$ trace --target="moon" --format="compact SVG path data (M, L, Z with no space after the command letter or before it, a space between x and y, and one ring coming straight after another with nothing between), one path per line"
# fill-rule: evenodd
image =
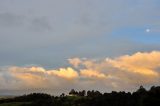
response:
M150 29L146 29L146 32L149 33L150 31Z

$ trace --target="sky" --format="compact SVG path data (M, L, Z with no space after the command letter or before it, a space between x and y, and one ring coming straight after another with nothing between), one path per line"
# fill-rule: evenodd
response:
M128 91L133 91L141 85L147 87L160 84L160 39L160 0L0 0L0 94L6 95L15 94L20 94L34 92L45 92L55 94L59 94L63 92L67 92L73 88L77 90L99 90L103 92L109 92L113 90L119 91L123 90Z

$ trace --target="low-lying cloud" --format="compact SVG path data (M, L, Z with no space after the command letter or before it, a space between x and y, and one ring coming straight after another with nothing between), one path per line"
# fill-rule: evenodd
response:
M139 52L132 55L126 55L114 58L114 59L109 58L99 61L89 59L85 59L75 58L69 59L69 63L73 66L72 67L53 69L48 70L42 67L33 66L31 67L21 67L15 66L5 67L0 69L0 90L25 90L29 89L32 93L32 89L50 89L55 90L56 88L56 92L61 92L60 90L66 91L72 88L81 89L96 89L104 91L109 90L107 91L114 90L127 90L131 91L135 89L135 87L137 87L141 85L147 86L158 85L160 81L160 51L154 51L150 52Z

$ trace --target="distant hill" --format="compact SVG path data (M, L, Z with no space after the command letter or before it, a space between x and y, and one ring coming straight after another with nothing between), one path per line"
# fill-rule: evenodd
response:
M13 98L16 96L10 95L0 95L0 99L4 99Z

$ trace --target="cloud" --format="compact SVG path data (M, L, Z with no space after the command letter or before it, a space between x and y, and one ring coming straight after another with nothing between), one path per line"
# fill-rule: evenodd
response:
M90 77L93 78L91 77L95 78L93 77L100 78L104 78L108 77L104 74L97 71L89 70L83 69L85 70L81 70L80 72L81 76L87 77L90 78Z
M29 28L30 29L36 32L47 31L48 31L52 30L52 26L50 25L49 20L48 20L44 17L37 17L33 19L32 19L30 23Z
M48 69L48 70L42 67L38 67L34 66L30 67L24 67L12 66L8 67L0 68L0 90L20 90L25 91L29 88L31 93L34 89L51 89L57 92L64 91L66 92L72 88L75 88L80 90L85 89L96 89L104 91L111 90L127 90L131 91L135 89L135 87L137 87L141 85L147 86L158 85L160 81L160 51L154 51L150 52L138 52L134 54L130 55L125 55L114 58L113 59L109 58L103 60L85 59L75 58L67 60L74 66L72 67L53 69Z
M61 68L58 70L49 71L48 73L51 74L56 75L56 76L68 79L73 79L78 77L78 72L73 69L69 67L68 68L64 69L66 68Z
M30 15L27 16L25 13L25 15L20 13L19 14L10 12L4 12L0 13L0 27L5 28L3 29L8 28L17 28L17 27L19 28L28 29L29 32L30 30L33 31L37 32L42 31L48 31L52 29L52 27L46 17L42 16L36 17L34 17ZM8 29L11 30L13 29Z
M12 27L19 26L24 24L25 18L23 15L19 15L12 13L6 12L2 12L4 13L0 13L0 27L4 27L2 28L7 27Z
M158 72L155 71L155 69L160 67L160 59L159 61L160 56L160 52L156 51L154 51L150 53L143 53L139 52L135 54L130 56L128 55L122 56L117 58L113 60L112 59L106 60L115 67L116 67L122 70L128 71L134 73L150 76L154 76L156 77L158 76Z
M153 40L152 41L146 40L146 43L136 42L132 39L139 39L140 36L136 37L135 38L129 35L122 35L123 31L114 35L114 32L124 29L128 32L132 27L137 28L150 27L150 32L159 32L160 20L159 6L157 6L157 1L151 0L136 0L132 1L126 0L81 0L47 0L17 1L19 0L9 1L5 0L0 2L0 59L1 57L0 66L16 64L4 69L0 69L0 80L1 89L15 89L40 88L67 88L74 87L81 88L86 87L87 90L92 84L92 88L97 88L102 86L102 89L106 90L115 88L118 90L125 88L129 89L140 84L159 84L159 51L155 51L146 53L141 52L130 55L126 55L115 58L108 58L108 60L95 60L91 58L102 58L107 55L112 57L135 52L140 51L159 50L159 43L155 44ZM25 65L27 64L39 64L46 67L58 67L57 69L47 69L43 67L18 67L17 65ZM67 57L75 57L68 60L70 64L69 68L64 67L60 67L67 64L63 60ZM82 59L77 57L88 57L92 59ZM97 82L103 79L102 83ZM157 56L153 60L153 56Z
M82 62L81 59L77 58L70 58L72 59L68 59L69 63L73 65L73 66L77 68L81 63Z
M0 52L1 52L0 56L1 60L3 57L3 62L0 62L0 65L11 65L15 64L19 65L30 64L40 64L44 66L46 64L51 68L53 63L58 66L60 62L61 64L64 58L69 57L76 56L96 58L100 56L105 57L103 56L108 55L113 56L137 51L142 50L149 51L147 50L159 49L156 44L151 45L145 44L130 41L130 35L115 35L119 37L118 40L114 39L116 37L111 35L118 30L125 29L128 31L128 27L139 27L137 28L146 27L151 27L159 26L159 7L157 7L157 3L155 1L143 0L136 0L132 2L128 0L104 0L100 1L94 0L50 0L42 1L44 0L25 1L21 2L18 0L12 1L0 1ZM46 62L51 58L56 58L59 62L58 62L53 59L49 62ZM20 59L16 59L17 55L22 57ZM55 50L55 53L51 53L51 51Z
M112 87L117 89L115 90L122 90L126 88L131 89L135 87L135 86L146 85L146 86L150 85L159 84L160 78L159 80L160 74L159 70L160 66L160 59L159 61L160 56L160 52L158 51L154 51L150 52L138 52L132 55L125 55L114 58L113 59L109 58L103 60L97 61L92 59L82 60L81 59L81 63L78 65L82 65L84 69L80 69L80 75L84 77L93 78L97 78L97 84L98 82L98 78L105 78L105 81L109 81L110 85L111 84L109 88Z
M72 79L74 83L74 79L78 77L78 73L71 68L60 68L60 70L47 70L41 67L22 67L12 66L7 68L1 69L0 74L1 77L0 78L1 83L0 84L0 89L17 90L37 89L43 88L44 89L52 89L59 88L60 85L65 82L71 83L70 79L71 81Z

